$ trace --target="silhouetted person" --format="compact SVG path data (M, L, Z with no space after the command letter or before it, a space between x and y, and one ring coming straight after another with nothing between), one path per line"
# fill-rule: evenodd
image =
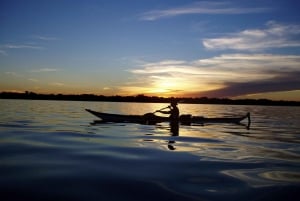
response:
M169 118L170 120L170 127L171 135L174 136L178 136L179 134L179 110L177 106L177 101L175 100L171 100L170 106L166 107L169 108L169 111L166 111L158 110L155 112L159 112L163 114L170 114ZM176 148L174 146L175 142L174 140L170 140L168 144L168 148L171 150L175 150ZM164 109L166 109L165 107Z
M179 124L178 126L179 122L179 110L177 106L177 102L176 100L172 100L170 106L167 108L171 109L168 111L164 111L158 110L155 112L159 112L165 114L170 114L169 118L170 120L171 131L173 135L174 136L178 136Z
M179 118L179 110L177 106L177 102L176 100L172 100L170 106L168 108L171 110L167 111L158 110L155 112L159 112L165 114L170 114L169 119L170 117L170 122L177 122L178 124Z

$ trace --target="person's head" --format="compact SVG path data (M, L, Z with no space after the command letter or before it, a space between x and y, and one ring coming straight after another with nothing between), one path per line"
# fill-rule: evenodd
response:
M171 100L171 106L174 107L177 105L177 101L174 99L175 100Z

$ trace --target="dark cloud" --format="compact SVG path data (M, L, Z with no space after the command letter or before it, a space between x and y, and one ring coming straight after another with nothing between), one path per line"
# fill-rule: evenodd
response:
M209 97L233 97L259 93L276 92L281 91L300 90L300 72L295 72L293 73L287 73L270 80L242 83L227 82L224 88L205 92L202 91L198 93L189 94L189 95L194 96L200 97L204 96Z

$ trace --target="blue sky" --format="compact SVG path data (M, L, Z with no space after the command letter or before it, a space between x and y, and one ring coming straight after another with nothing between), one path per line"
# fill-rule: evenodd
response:
M63 0L0 0L0 91L33 91L41 93L89 93L109 95L135 95L139 94L165 96L198 96L244 98L260 98L300 100L300 2L290 0L257 0L249 1L239 0L217 1L142 0L138 1L124 0L97 1Z

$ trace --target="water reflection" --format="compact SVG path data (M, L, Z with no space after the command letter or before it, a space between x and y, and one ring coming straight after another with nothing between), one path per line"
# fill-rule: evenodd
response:
M203 128L207 125L213 128L217 125L224 128L229 127L233 128L239 126L238 124L222 124L220 125L211 123L213 124L186 125L182 124L177 121L166 122L160 123L156 123L152 125L135 123L109 123L96 120L91 123L91 125L101 125L102 128L104 125L117 126L127 126L133 129L127 131L137 137L142 134L148 138L141 140L147 142L153 142L159 145L166 145L163 143L167 142L167 146L168 150L178 150L175 145L180 145L180 151L193 151L204 150L206 146L205 143L208 141L217 142L222 148L223 144L219 144L218 140L222 138L223 134L219 136L215 136L216 141L211 139L215 135L215 131L212 133L206 133L207 129ZM239 131L240 135L244 135L244 133ZM171 138L167 140L167 136L171 136ZM176 140L179 140L179 144L176 144ZM229 149L227 148L223 148L224 151ZM150 131L146 133L145 131ZM242 130L241 128L238 129Z
M271 170L268 168L256 168L252 169L241 169L227 170L221 171L223 174L228 175L232 177L237 178L247 183L251 186L255 188L271 186L276 185L281 185L289 183L300 183L300 173L295 170Z
M100 126L90 126L89 122L93 121L94 117L84 111L84 107L113 113L136 114L144 114L166 104L149 104L82 102L22 101L0 100L1 115L0 120L0 160L4 162L0 166L1 177L0 186L5 195L20 198L25 194L18 194L26 191L27 197L22 199L32 200L33 196L39 200L44 199L44 194L53 195L47 200L54 200L60 197L62 188L71 184L75 187L63 193L74 198L69 200L83 200L90 195L100 195L91 200L107 199L112 195L119 195L116 200L141 200L145 197L149 200L186 200L192 196L205 200L263 200L261 196L283 187L287 191L279 191L283 197L290 191L299 194L300 178L299 170L300 152L299 107L228 106L214 105L180 105L180 110L191 114L207 116L223 116L250 111L253 116L253 123L249 131L240 126L231 124L179 125L172 126L168 123L162 123L155 125L127 124L123 123L111 124L100 124ZM128 189L135 189L139 196L132 199L132 194ZM164 198L160 197L162 192L168 194ZM178 198L179 194L186 196ZM35 192L42 192L38 196Z
M179 136L179 123L178 121L176 122L171 122L170 124L170 128L171 136ZM174 150L176 149L174 145L176 143L175 140L169 140L168 142L168 146L167 146L169 150Z

